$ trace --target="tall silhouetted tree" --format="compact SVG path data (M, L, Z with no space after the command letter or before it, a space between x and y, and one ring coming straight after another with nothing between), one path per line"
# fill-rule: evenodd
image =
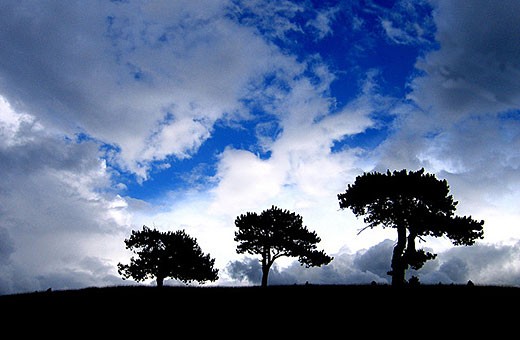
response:
M353 184L349 184L345 192L338 195L340 209L350 208L357 217L364 216L364 222L368 224L367 228L372 228L380 225L384 228L391 227L397 230L397 242L394 248L391 263L391 270L387 273L392 276L392 286L402 286L405 282L405 271L410 267L417 269L421 268L427 260L435 258L436 254L416 249L415 240L424 236L440 237L445 236L449 238L454 245L472 245L476 239L483 238L483 227L484 221L477 221L469 217L453 216L457 203L449 193L449 187L447 181L437 179L434 175L425 173L424 168L417 171L408 171L404 170L384 173L372 172L358 176Z
M253 212L249 212L236 217L235 224L238 229L235 233L234 241L239 242L236 251L240 254L247 253L261 256L262 278L261 287L267 286L269 270L275 260L283 256L292 257L297 257L300 264L307 267L324 265L329 263L333 258L328 256L322 251L316 250L316 246L321 240L315 232L311 232L303 225L301 216L287 210L283 210L273 205L271 208L263 211L259 214Z
M138 257L132 257L129 265L118 263L118 272L125 279L131 277L137 281L142 281L148 278L155 278L158 287L162 287L165 278L170 277L188 283L195 280L199 282L210 281L214 281L218 279L218 269L213 268L215 260L210 258L209 254L203 254L196 240L188 235L184 230L163 232L143 226L143 229L139 231L134 230L129 238L125 240L126 248L133 251Z

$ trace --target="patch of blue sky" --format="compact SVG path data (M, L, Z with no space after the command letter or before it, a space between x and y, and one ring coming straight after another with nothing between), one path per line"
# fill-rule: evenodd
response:
M507 121L519 122L520 120L520 110L509 110L498 114L498 118L499 118L501 122L509 122Z
M386 13L381 8L377 10L357 9L355 17L347 5L341 4L329 22L330 28L330 33L318 39L316 33L307 24L312 17L308 12L299 13L293 19L302 30L292 30L286 33L288 39L277 42L283 49L287 49L301 61L309 62L308 55L316 55L334 74L336 79L331 86L331 95L335 97L339 106L345 105L359 94L363 82L369 72L376 69L379 74L380 81L378 85L385 95L396 97L403 97L406 92L406 85L414 75L416 59L427 51L436 48L433 32L430 33L431 7L415 5L414 20L426 23L421 37L413 36L414 32L409 32L408 44L399 44L389 38L381 22ZM419 31L419 23L413 22L401 23L407 27L413 27Z
M136 182L134 177L123 172L119 177L126 186L125 194L137 199L153 202L161 199L169 192L206 190L215 184L214 177L216 173L219 156L227 147L245 150L255 153L260 159L266 159L270 157L270 151L264 149L259 145L256 125L269 122L266 117L259 117L255 119L231 126L224 122L217 122L212 131L211 137L202 144L199 149L188 157L180 159L173 157L169 157L165 160L152 163L148 179L142 183Z
M390 115L381 114L375 119L376 123L373 127L368 128L362 132L357 134L345 136L343 139L335 141L331 148L331 152L334 153L340 152L346 149L354 148L358 148L368 152L372 151L388 138L392 131L392 122L395 117Z
M425 22L423 39L415 39L411 34L407 44L391 39L382 24L382 18L386 18L387 9L397 6L401 2L371 2L313 1L302 3L295 2L293 7L288 2L275 13L267 13L265 8L258 8L252 3L235 0L236 8L229 11L229 17L243 25L255 27L260 35L308 66L304 76L318 85L322 80L314 68L322 63L336 76L325 95L334 98L335 106L332 111L339 110L362 94L364 84L369 74L375 70L377 74L377 85L374 90L380 95L404 100L410 79L417 75L415 64L418 57L428 50L434 49L433 32L425 32L430 28L427 22L431 20L431 8L422 2L414 5L413 14L408 20L404 14L388 19L396 29L402 29L403 33L413 34L409 27ZM158 197L169 191L205 187L213 185L212 179L215 174L218 156L227 147L248 150L265 160L270 157L270 151L263 146L276 139L280 132L279 124L274 117L268 114L270 104L269 91L262 91L271 87L290 92L286 84L273 73L265 76L264 81L250 99L244 98L243 103L254 117L244 122L219 122L213 128L211 137L207 140L189 157L181 159L170 157L163 161L154 163L148 180L141 184L122 172L130 196L146 200ZM355 136L348 136L334 144L332 151L337 152L345 148L358 147L369 150L375 148L389 136L392 117L387 113L382 112L373 114L373 119L382 122ZM320 35L319 27L311 25L319 13L329 9L336 9L329 18L329 32ZM122 31L114 25L114 19L108 18L108 32L120 38ZM131 73L138 82L143 79L141 70L130 68ZM278 26L272 24L278 21L284 25Z

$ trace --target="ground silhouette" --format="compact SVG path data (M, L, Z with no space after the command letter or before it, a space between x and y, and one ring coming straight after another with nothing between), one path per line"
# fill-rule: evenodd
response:
M338 336L363 336L376 337L403 332L401 338L415 338L424 334L433 339L449 336L467 338L475 337L491 331L499 338L514 330L516 313L510 313L520 304L520 288L512 287L468 285L421 285L396 288L389 285L372 284L360 285L282 285L235 287L203 286L130 286L96 287L74 290L57 290L0 296L0 308L3 312L3 328L5 332L12 327L20 332L20 320L40 334L56 335L67 329L66 335L89 332L97 337L101 334L113 334L118 336L147 337L181 332L193 337L209 337L230 336L244 338L254 338L266 336L270 338L330 338Z
M339 305L346 304L352 307L362 308L368 304L375 303L383 305L399 301L401 297L406 296L424 304L431 304L431 306L440 306L444 303L470 304L499 303L518 303L520 298L520 287L478 285L468 280L468 284L437 284L427 285L423 284L394 287L388 284L378 284L374 282L370 284L332 285L308 284L257 286L218 286L166 285L160 288L149 285L133 285L98 287L68 290L51 290L2 295L0 297L0 307L17 306L27 307L69 305L78 308L87 304L94 304L105 307L115 306L154 307L171 303L182 306L188 310L192 307L198 309L202 306L210 307L214 304L249 304L254 305L276 300L281 297L289 309L296 309L301 305L320 307L330 306L332 302Z

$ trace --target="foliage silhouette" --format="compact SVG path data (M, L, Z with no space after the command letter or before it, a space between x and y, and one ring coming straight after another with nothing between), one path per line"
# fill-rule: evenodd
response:
M209 254L203 254L196 240L188 235L184 230L163 232L143 226L143 229L139 231L134 230L129 238L125 240L126 248L132 250L138 257L132 257L129 265L118 263L118 273L123 276L123 279L132 278L139 282L149 278L155 278L158 287L162 287L165 278L170 277L188 283L195 280L199 282L214 281L218 279L218 269L213 268L215 260L210 258Z
M398 237L397 243L394 248L391 263L391 270L387 273L392 276L392 286L400 286L405 284L405 273L408 268L419 269L423 266L425 262L436 257L436 255L415 247L415 239L423 240L422 236L431 236L436 237L447 236L454 245L472 245L476 239L483 239L483 220L477 221L469 217L453 216L457 203L449 193L449 187L446 180L438 180L434 175L425 173L424 167L416 172L404 170L384 173L375 172L367 173L357 177L354 184L349 184L345 192L338 194L340 209L350 208L357 217L364 216L364 222L369 225L360 231L380 225L384 228L390 227L397 229Z
M333 258L320 251L316 250L316 246L321 240L315 232L311 232L303 225L301 216L287 210L283 210L273 205L270 209L266 209L259 214L252 212L248 212L237 217L234 223L238 229L235 233L234 241L239 242L236 251L240 254L247 253L261 256L262 277L261 286L266 288L268 280L268 274L271 267L275 260L283 256L292 257L297 257L301 265L307 266L305 267L327 265Z

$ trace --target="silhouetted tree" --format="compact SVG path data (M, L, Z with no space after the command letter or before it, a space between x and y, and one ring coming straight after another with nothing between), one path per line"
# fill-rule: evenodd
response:
M238 229L235 233L234 241L239 242L236 251L240 254L247 253L261 256L262 277L261 286L263 287L267 286L269 270L275 260L283 256L292 257L297 257L300 264L307 267L324 265L329 263L333 258L328 256L322 251L316 250L316 246L321 240L315 232L311 232L303 225L301 216L287 210L283 210L273 205L271 208L263 211L259 214L253 212L249 212L236 217L235 224Z
M158 287L162 287L165 278L170 277L188 283L195 280L200 282L209 281L214 281L218 279L218 269L213 268L215 260L210 258L209 254L203 254L196 240L188 235L184 230L163 232L143 226L143 229L139 231L134 230L129 238L125 240L126 248L132 250L138 257L132 257L129 265L118 263L118 273L126 279L131 277L137 281L142 281L148 278L155 278Z
M384 228L390 227L397 229L398 239L394 248L391 263L391 270L387 273L392 276L392 286L402 286L405 282L405 272L410 266L414 269L420 269L426 261L435 258L436 254L416 249L415 244L416 237L421 241L423 236L431 236L436 237L447 236L454 245L472 245L476 239L483 238L483 227L484 221L477 221L469 217L453 216L457 203L449 193L449 187L446 180L438 180L434 175L425 173L424 168L417 171L408 171L404 170L384 173L372 172L358 176L353 184L349 184L345 192L338 195L340 209L350 208L357 217L364 216L364 222L369 225L360 231L380 225Z

